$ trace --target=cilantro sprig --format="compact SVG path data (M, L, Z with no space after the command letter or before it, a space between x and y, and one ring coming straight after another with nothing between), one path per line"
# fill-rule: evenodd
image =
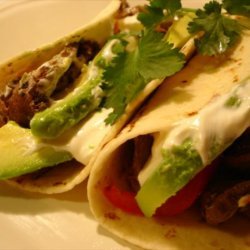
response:
M112 125L123 113L128 103L133 100L144 87L153 79L162 79L175 73L181 69L185 62L184 56L178 49L174 49L173 46L164 40L164 34L158 33L151 29L144 31L138 39L138 44L131 50L124 50L118 54L112 61L112 62L105 70L103 74L106 83L104 87L106 93L106 97L104 101L103 106L107 108L113 108L113 112L109 116L105 122Z
M157 25L169 17L173 17L175 15L176 11L180 9L182 7L181 2L181 0L149 0L149 5L147 5L144 12L139 13L138 18L138 19L146 28L150 28L155 26Z
M185 62L184 56L170 44L163 39L164 35L156 31L158 26L162 23L169 20L173 20L176 15L183 15L188 11L195 11L183 8L180 0L148 0L149 4L145 8L143 12L139 13L138 20L144 25L144 30L139 34L131 34L137 41L133 49L125 49L130 44L123 35L117 38L121 41L118 53L104 69L103 76L105 96L101 106L108 108L112 108L113 110L106 120L106 124L113 124L124 112L127 106L145 87L152 79L162 79L179 71L183 66ZM235 43L240 36L243 26L236 20L231 18L229 14L235 14L249 16L250 6L250 0L222 0L222 3L213 0L204 5L203 9L196 10L196 17L189 25L188 29L191 34L203 34L200 38L195 40L196 45L199 53L206 55L215 55L223 53Z
M202 32L203 34L201 38L195 41L199 52L204 55L213 55L222 54L236 42L240 36L243 27L239 23L238 21L233 19L229 16L223 13L223 9L227 10L229 14L240 14L242 15L249 14L249 3L245 5L243 3L249 2L249 0L224 0L222 4L216 1L210 1L209 3L205 4L203 9L198 9L196 12L197 19L196 17L189 25L189 33L197 33Z
M241 15L245 16L250 17L250 0L223 0L223 8L226 9L229 14L240 15Z

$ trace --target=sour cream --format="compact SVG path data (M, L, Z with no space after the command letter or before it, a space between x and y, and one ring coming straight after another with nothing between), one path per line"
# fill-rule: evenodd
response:
M115 44L119 42L119 40L118 39L114 39L112 40L107 44L102 53L102 57L105 59L106 63L108 63L112 61L112 60L116 55L117 54L113 53L112 49Z
M108 116L112 111L112 109L106 109L104 108L99 111L95 112L89 116L80 123L73 128L62 136L56 139L47 141L37 141L32 147L31 153L38 148L48 146L52 147L56 150L61 151L66 151L70 153L75 159L85 165L88 164L95 151L100 145L105 136L110 132L111 126L106 124L105 121Z
M152 151L152 155L141 172L139 174L138 179L141 185L145 182L145 181L159 165L162 159L161 153L162 149L167 149L171 150L174 146L181 146L185 140L190 139L193 143L194 148L198 151L202 159L204 166L208 164L218 156L223 151L250 126L250 78L248 78L226 94L218 97L208 104L196 115L191 118L184 119L175 124L167 131L162 131L156 135Z
M72 137L66 144L61 146L60 148L67 151L71 153L76 160L86 165L88 164L95 151L101 142L111 129L111 125L106 125L105 120L112 111L112 109L104 109L104 108L100 111L94 112L89 118L83 121L83 124L76 134L72 135Z

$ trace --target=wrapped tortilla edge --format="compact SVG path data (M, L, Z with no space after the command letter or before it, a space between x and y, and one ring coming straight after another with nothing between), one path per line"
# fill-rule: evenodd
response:
M242 80L250 76L248 71L250 64L249 56L250 52L249 44L250 38L250 32L245 32L241 40L232 50L222 57L212 58L197 55L191 59L185 68L173 76L166 79L153 96L151 100L140 110L136 116L121 132L117 137L112 140L105 146L92 167L88 183L88 197L91 210L98 222L109 231L130 243L146 249L164 250L170 249L249 249L250 242L249 222L240 216L236 216L226 223L217 227L210 226L203 221L197 207L193 207L182 214L177 216L159 219L137 216L126 213L115 207L104 197L103 192L104 188L113 183L120 184L120 179L119 167L122 160L127 156L122 154L122 146L128 141L139 136L158 133L169 128L178 120L183 119L196 113L215 98L228 92Z

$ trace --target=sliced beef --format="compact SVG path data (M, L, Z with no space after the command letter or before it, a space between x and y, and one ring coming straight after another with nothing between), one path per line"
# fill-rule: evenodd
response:
M207 223L215 225L224 222L231 218L236 212L241 212L250 217L250 178L250 128L245 133L234 142L223 154L221 158L221 165L214 181L210 184L208 189L203 193L201 201L202 213Z
M11 120L17 122L20 126L24 127L28 127L30 119L32 118L35 113L44 109L48 106L49 106L49 98L45 95L41 94L40 92L35 89L33 89L29 91L19 91L19 87L17 85L17 87L13 89L12 93L10 98L5 101L5 102L7 109L7 114L8 120Z
M35 113L43 110L50 105L50 96L54 91L61 75L68 70L64 63L64 58L71 58L72 61L75 56L78 49L74 46L67 46L57 55L47 62L44 63L36 69L30 72L23 74L20 79L10 82L6 87L4 92L0 96L1 102L5 104L0 106L1 110L0 113L4 113L5 117L5 121L11 120L16 122L23 127L28 127L30 119L32 118Z
M57 55L34 70L23 74L20 78L8 83L3 93L0 94L0 126L2 126L9 120L16 121L21 127L29 127L29 123L35 113L42 111L51 105L53 99L57 99L57 97L61 92L65 92L70 85L78 78L81 73L82 66L87 63L96 55L100 48L96 42L83 40L78 43L74 43L67 46ZM66 59L69 59L66 64Z
M141 135L143 136L139 136L132 140L128 141L125 148L127 157L126 161L127 161L122 168L122 175L125 179L125 183L128 183L128 186L131 191L136 192L138 191L140 186L138 180L138 175L141 170L142 169L149 158L151 154L151 149L153 141L153 137L149 135Z
M99 51L100 50L100 46L97 42L89 40L81 40L78 45L77 58L82 62L87 63L92 60Z
M58 99L58 95L59 97L62 95L66 92L68 92L68 89L72 87L71 84L72 83L80 76L81 72L81 70L77 64L73 62L72 64L65 74L61 77L59 82L58 83L51 97L54 99Z
M227 182L214 184L214 187L207 191L203 194L202 203L202 213L205 219L209 224L216 225L226 221L232 217L235 213L241 210L247 212L246 210L248 210L250 205L249 203L244 205L244 207L241 207L239 202L241 198L245 196L250 194L250 180L243 180L241 181Z

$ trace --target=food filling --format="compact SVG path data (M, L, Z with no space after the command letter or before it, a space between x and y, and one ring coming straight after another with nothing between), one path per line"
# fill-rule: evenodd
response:
M249 196L250 192L249 171L249 130L250 94L250 80L246 79L225 95L217 97L197 114L190 119L180 121L167 131L149 135L142 135L125 143L122 150L128 157L126 161L121 168L119 176L124 180L127 194L112 187L105 189L104 194L111 202L125 211L148 216L173 215L182 212L193 204L202 193L200 200L202 215L209 224L219 224L231 218L235 213L239 212L249 215ZM119 195L130 196L131 207L127 210L121 201L116 200ZM234 98L237 97L237 102L230 102Z
M176 39L176 47L173 39L168 40L170 29L158 32L157 30L144 27L136 18L140 9L126 10L127 6L124 1L121 11L115 20L114 32L103 46L95 42L82 39L78 42L68 44L56 55L36 68L24 73L9 83L0 95L0 130L9 132L13 130L20 135L18 142L9 136L5 146L8 145L7 152L16 147L22 148L18 159L24 157L31 160L36 156L40 160L32 160L38 166L18 167L20 171L13 171L14 165L8 157L1 167L0 179L4 179L31 172L46 167L58 165L63 161L76 160L85 165L89 163L93 154L105 137L109 133L111 128L126 111L129 104L134 101L151 80L161 81L167 76L174 74L182 68L185 62L185 57L180 51L180 43ZM48 160L44 148L49 149L50 153L61 152L61 157L55 157L53 161ZM134 16L135 26L126 20ZM185 13L181 14L176 22L181 21ZM191 36L189 33L185 40Z

